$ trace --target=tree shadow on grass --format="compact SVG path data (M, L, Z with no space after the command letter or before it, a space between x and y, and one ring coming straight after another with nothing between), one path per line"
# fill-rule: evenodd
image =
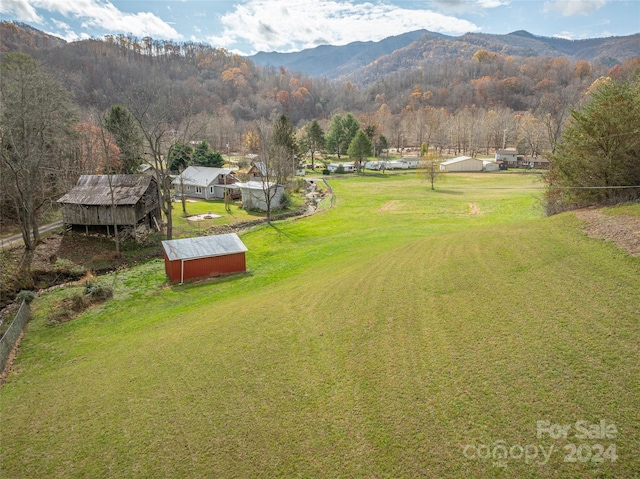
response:
M269 226L274 229L277 233L278 235L278 239L281 240L283 236L284 237L291 240L294 237L282 230L272 223L269 223Z
M437 193L451 195L463 195L465 191L460 190L442 189L437 188L432 192Z

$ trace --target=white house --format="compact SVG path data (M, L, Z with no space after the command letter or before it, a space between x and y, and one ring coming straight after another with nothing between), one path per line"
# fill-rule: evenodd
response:
M342 163L330 163L327 167L328 170L333 173L334 172L338 169L341 164L343 168L345 173L354 172L356 171L356 167L354 163L352 162L346 162Z
M509 167L518 167L518 152L516 148L507 148L505 149L500 149L496 150L495 157L495 161L506 162Z
M173 179L172 183L177 195L181 194L188 197L206 199L220 199L224 198L225 188L228 189L231 184L235 183L235 178L232 174L232 170L225 168L217 168L197 166L190 166L179 175Z
M395 161L390 161L386 162L385 167L385 169L389 170L402 169L408 169L410 165L406 162L402 160L397 160Z
M440 166L441 171L450 172L460 172L483 171L484 165L483 160L466 156L461 156L456 158L455 158L442 162Z
M406 157L398 161L407 164L407 168L418 168L418 167L420 163L420 159L416 157L414 158L408 157Z
M271 199L270 204L270 210L280 209L284 193L284 186L270 182L254 181L249 181L245 183L235 183L240 190L242 195L242 207L247 210L256 210L267 211L267 193Z

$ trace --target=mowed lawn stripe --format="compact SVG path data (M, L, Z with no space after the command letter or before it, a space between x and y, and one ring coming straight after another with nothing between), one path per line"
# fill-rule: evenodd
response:
M407 179L342 181L337 189L343 205L313 218L259 229L242 237L250 247L253 274L213 284L156 289L113 303L57 328L33 325L19 365L22 369L0 392L3 436L2 470L9 477L397 477L499 477L504 472L487 461L465 459L465 444L556 444L561 450L562 442L536 439L535 422L543 418L562 423L604 418L618 426L620 458L615 464L564 464L564 451L556 453L546 467L510 461L508 472L518 477L632 477L639 469L638 460L628 452L638 443L638 324L638 262L613 247L585 237L573 215L536 219L533 199L517 192L468 192L453 201L444 193L430 197L423 184ZM391 210L369 218L365 212L414 193L415 217ZM486 214L448 218L447 209L462 210L472 201ZM374 202L363 202L360 195L373 185L379 189ZM421 214L439 209L443 212L424 222ZM518 218L516 204L532 208ZM495 210L511 211L506 218Z

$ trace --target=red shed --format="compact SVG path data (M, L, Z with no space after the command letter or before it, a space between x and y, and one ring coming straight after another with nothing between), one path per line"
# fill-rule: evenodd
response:
M164 249L165 267L166 273L172 283L181 283L190 279L221 275L236 272L246 271L245 253L247 249L238 236L234 233L183 239L161 241Z

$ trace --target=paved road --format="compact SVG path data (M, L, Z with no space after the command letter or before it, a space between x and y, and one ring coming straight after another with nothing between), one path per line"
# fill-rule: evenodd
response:
M13 248L19 246L24 245L22 234L17 234L4 238L0 238L0 250ZM62 220L58 220L58 221L44 225L40 226L39 230L41 235L61 227L63 226Z

